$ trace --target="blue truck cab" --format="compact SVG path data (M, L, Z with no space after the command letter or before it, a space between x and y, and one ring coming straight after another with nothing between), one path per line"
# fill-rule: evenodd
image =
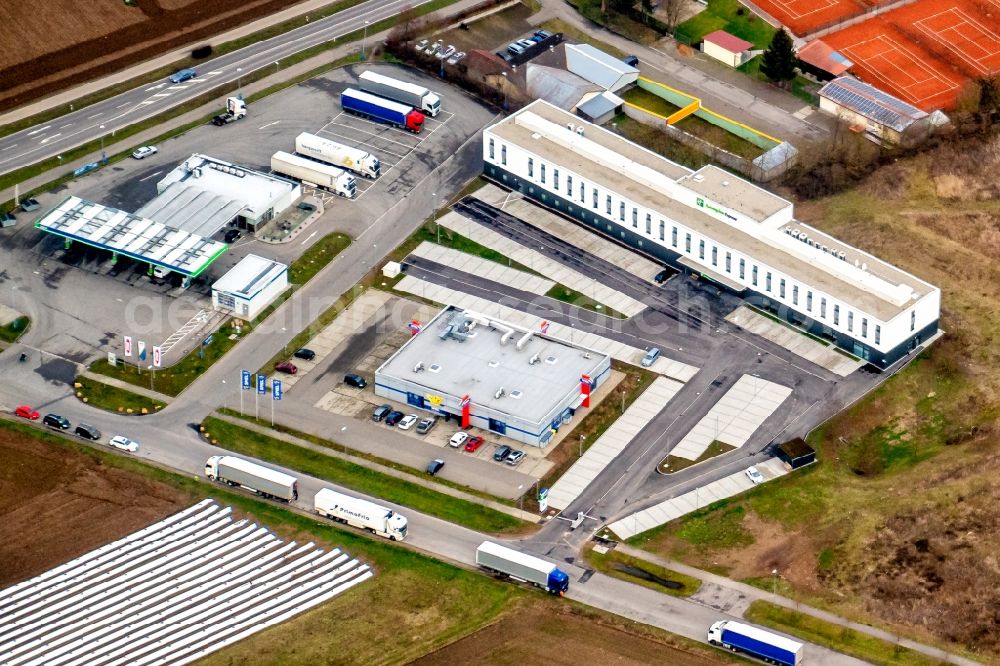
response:
M765 661L783 666L798 666L803 647L801 643L781 635L773 633L757 627L733 621L718 621L711 625L707 637L708 643L734 651L739 651Z
M557 568L553 568L549 573L546 588L549 593L563 595L568 591L569 583L569 578L566 573Z

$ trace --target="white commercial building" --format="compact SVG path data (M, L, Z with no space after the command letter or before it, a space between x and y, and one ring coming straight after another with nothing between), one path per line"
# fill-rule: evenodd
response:
M288 288L288 266L251 254L243 259L212 285L212 300L214 309L228 311L243 319L253 320Z
M886 367L937 333L940 307L939 288L794 219L792 203L712 165L693 171L540 100L484 130L484 172L488 177L599 232L627 244L685 272L692 273L745 296L746 300L880 367Z

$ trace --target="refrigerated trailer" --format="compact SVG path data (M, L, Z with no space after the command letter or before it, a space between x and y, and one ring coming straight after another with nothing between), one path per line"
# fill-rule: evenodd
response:
M317 186L347 198L353 198L356 194L356 181L354 176L334 166L307 158L282 151L278 151L271 157L271 170L295 178L307 184Z
M342 108L349 112L378 121L386 123L417 133L421 131L425 118L423 114L409 105L399 103L355 89L347 88L341 95Z
M437 116L441 109L441 101L439 95L420 85L399 80L369 70L362 73L359 77L359 86L362 91L409 105L433 117Z
M339 168L346 169L374 180L380 176L380 162L379 158L363 150L347 146L331 140L309 133L303 132L296 137L295 146L296 153L309 158L327 163Z
M476 563L481 567L492 572L500 574L512 579L529 583L540 587L553 594L564 595L568 589L568 575L549 561L485 540L476 550Z
M231 486L239 486L265 497L289 502L297 499L297 479L290 475L247 460L231 456L213 456L208 459L205 466L205 474L210 480L223 482Z
M407 531L407 519L393 510L362 499L343 494L328 488L323 488L317 492L314 498L314 509L320 515L395 541L405 539Z
M781 666L798 666L804 644L757 627L733 621L720 621L712 624L707 635L708 642L713 645L718 645L730 650L742 652Z

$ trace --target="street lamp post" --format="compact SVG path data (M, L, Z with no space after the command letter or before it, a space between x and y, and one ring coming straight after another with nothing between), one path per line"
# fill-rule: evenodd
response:
M106 161L105 155L104 140L104 133L105 125L100 125L99 128L101 131L100 141L101 145L101 160Z
M226 380L222 378L221 382L223 386L222 391L224 398L224 409L228 409L228 395L226 387Z
M432 211L433 221L436 226L437 230L437 242L440 246L440 226L437 222L436 217L436 212L437 208L436 204L437 196L436 192L432 192L432 201L433 199L432 207Z
M502 107L506 112L507 108L507 93L508 75L506 71L501 72L503 79L503 105Z
M237 66L236 70L238 77L237 92L240 93L241 91L241 75L242 69L238 67Z
M522 484L518 486L519 498L519 510L523 511L523 498L524 496L522 492L523 484Z
M366 57L366 45L367 31L370 21L366 20L364 25L364 29L362 47L360 60L364 61Z
M585 439L585 435L581 434L580 437L579 456L577 456L582 458L582 447Z
M772 570L773 581L772 590L773 597L776 597L776 587L778 574L778 570L776 568Z

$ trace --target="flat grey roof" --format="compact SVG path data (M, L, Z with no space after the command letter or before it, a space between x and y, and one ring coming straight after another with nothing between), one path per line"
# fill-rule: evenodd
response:
M256 255L250 254L245 257L211 286L213 290L237 295L247 299L251 299L281 274L288 270L286 265Z
M212 236L237 216L246 204L242 201L229 198L203 189L194 185L185 185L179 182L174 182L169 184L163 192L136 211L137 216L146 217L166 225L206 237Z
M689 176L679 178L678 182L693 191L718 202L725 202L726 206L743 214L758 222L762 222L781 210L792 208L792 203L714 165L707 165Z
M450 306L437 315L380 367L377 373L422 385L428 394L443 394L458 397L468 394L472 402L532 422L541 422L572 393L579 393L580 375L594 373L609 356L535 333L520 351L516 345L525 334L524 329L490 317L492 321L516 331L505 345L500 343L505 331L499 327L475 325L464 342L451 338L442 340L440 336L450 323L465 321L465 310ZM529 360L537 354L539 362L530 365ZM506 393L501 397L494 396L501 387ZM421 371L413 372L418 363L424 365Z
M228 245L193 234L117 209L84 200L70 195L35 223L37 229L169 269L190 277L195 277L226 251Z
M910 298L899 304L873 293L879 288L864 289L837 272L840 265L854 269L855 265L849 257L858 257L858 264L867 264L867 272L893 285L906 285L918 298L934 291L935 287L875 257L810 228L809 233L829 240L826 244L844 248L849 261L831 263L820 248L794 244L779 230L756 225L752 228L726 223L700 210L677 201L666 193L643 183L627 170L618 170L577 150L571 149L539 132L516 121L523 114L532 114L562 127L569 123L582 123L581 119L541 101L536 102L490 127L488 131L553 163L565 165L591 181L604 183L613 190L688 227L693 231L742 253L884 321L890 320L911 304ZM617 154L622 155L666 175L682 172L673 178L680 179L691 172L634 144L626 139L588 123L585 134L586 138ZM715 200L736 210L739 201ZM788 227L805 226L797 222L789 222ZM761 239L770 235L769 242Z

